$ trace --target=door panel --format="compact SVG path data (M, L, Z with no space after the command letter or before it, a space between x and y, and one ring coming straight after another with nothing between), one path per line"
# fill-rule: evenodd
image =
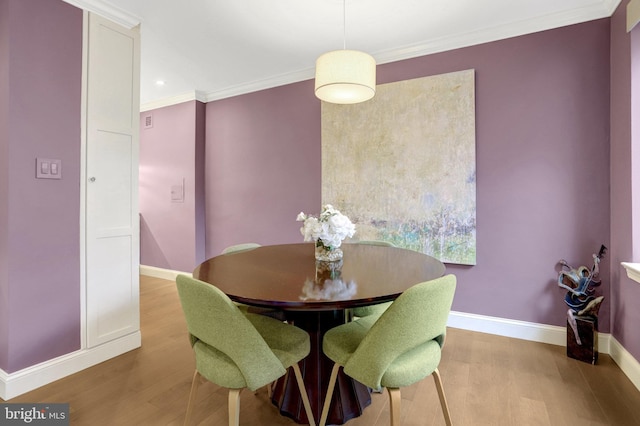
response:
M139 250L138 187L139 101L139 34L137 29L129 30L90 13L87 82L86 203L86 341L89 348L139 330Z

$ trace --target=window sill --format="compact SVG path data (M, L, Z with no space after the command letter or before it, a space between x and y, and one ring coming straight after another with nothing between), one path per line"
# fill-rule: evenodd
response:
M640 283L640 263L635 263L621 262L622 266L626 269L628 277L633 280Z

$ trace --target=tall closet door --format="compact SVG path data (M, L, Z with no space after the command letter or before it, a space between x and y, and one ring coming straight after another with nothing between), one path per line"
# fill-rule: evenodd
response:
M86 243L86 347L93 347L139 330L139 219L138 210L139 90L139 28L127 29L90 13L88 23L86 126Z

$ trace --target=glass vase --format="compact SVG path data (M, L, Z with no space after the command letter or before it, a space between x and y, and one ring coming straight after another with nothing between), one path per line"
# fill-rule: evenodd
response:
M323 245L316 245L315 250L315 259L319 261L328 262L333 262L341 260L343 257L343 253L341 249L337 248L327 247Z

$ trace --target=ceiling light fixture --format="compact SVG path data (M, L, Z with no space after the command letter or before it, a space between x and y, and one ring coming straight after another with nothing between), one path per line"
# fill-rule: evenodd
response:
M363 102L370 99L375 95L376 85L376 64L374 58L364 52L346 49L346 11L345 0L343 0L343 49L325 53L318 58L316 62L315 87L315 95L320 99L327 102L339 104L351 104Z

